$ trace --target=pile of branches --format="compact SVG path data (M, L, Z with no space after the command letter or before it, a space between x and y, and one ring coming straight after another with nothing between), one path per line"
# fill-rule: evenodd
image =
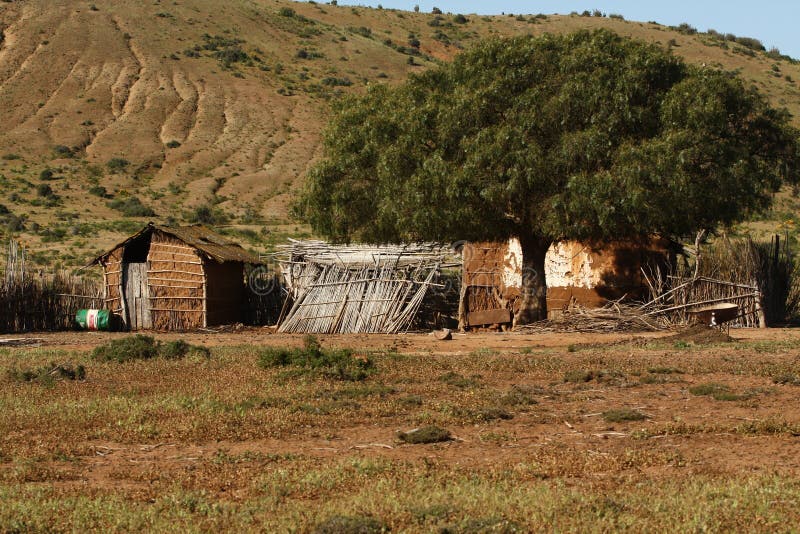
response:
M599 308L587 308L573 302L558 316L532 324L518 327L519 331L530 333L606 333L640 331L657 331L667 329L668 325L660 318L646 316L640 303L624 303L619 300L609 302Z

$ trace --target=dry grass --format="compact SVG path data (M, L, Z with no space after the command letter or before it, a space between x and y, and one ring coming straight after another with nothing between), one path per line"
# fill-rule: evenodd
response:
M493 351L407 354L358 347L358 338L336 338L374 361L374 370L360 382L343 382L328 374L296 373L291 366L259 367L260 346L217 346L208 357L111 361L93 360L90 350L38 348L0 349L0 369L39 368L55 360L89 367L85 381L58 380L48 387L0 375L0 530L224 530L311 531L333 525L384 525L395 532L484 531L493 525L525 531L556 522L562 530L680 529L775 531L800 520L794 503L800 496L795 479L800 467L791 437L800 433L800 418L784 408L797 402L800 391L789 383L773 383L773 377L798 372L792 339L696 348L689 359L683 350L640 343L603 345L568 354L564 349L503 350L500 340ZM398 429L437 427L456 440L409 445L397 440ZM689 387L724 383L735 393L774 390L739 402L720 402ZM591 381L564 382L564 374L602 368ZM625 377L679 376L687 382L641 383ZM458 387L444 376L480 377L478 386Z

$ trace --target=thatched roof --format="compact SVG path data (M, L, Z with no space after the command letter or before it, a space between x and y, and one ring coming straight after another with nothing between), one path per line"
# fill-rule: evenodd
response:
M88 265L99 264L115 250L152 232L161 232L176 238L196 249L203 255L220 263L229 262L239 262L251 264L258 264L263 263L260 259L247 251L237 243L217 233L202 225L198 224L187 226L174 227L157 225L150 223L143 229L119 243L106 252L93 259Z

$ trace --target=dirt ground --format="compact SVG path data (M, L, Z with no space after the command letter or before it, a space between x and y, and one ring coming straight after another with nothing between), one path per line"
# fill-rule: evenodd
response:
M466 466L522 461L535 449L564 446L575 454L610 458L632 448L645 454L674 454L684 465L696 469L732 473L776 470L800 474L800 439L791 433L759 435L738 435L726 429L685 433L668 431L645 440L634 440L631 436L640 428L673 423L700 426L710 423L723 426L765 421L778 417L800 420L800 414L788 409L800 396L800 388L781 386L756 404L721 402L707 396L694 396L685 390L693 382L723 382L735 390L773 386L769 378L721 373L702 372L702 380L689 379L634 389L631 385L588 381L584 384L559 383L560 371L548 380L531 380L526 376L504 376L489 385L500 389L527 382L550 388L538 401L536 413L515 415L513 419L492 421L491 433L507 437L496 444L486 443L487 424L468 425L455 429L453 442L419 447L396 444L395 432L404 428L403 422L390 418L380 421L356 419L344 427L319 429L277 439L195 442L126 443L95 441L83 443L88 454L79 482L80 486L103 487L118 485L120 466L130 471L135 480L143 472L169 472L223 451L235 454L250 451L269 454L299 453L322 457L352 455L412 459L426 458ZM665 340L671 343L684 338L672 332L640 334L532 334L498 333L455 334L452 341L439 341L426 334L386 335L335 335L318 337L324 346L353 348L359 350L395 350L404 354L454 358L451 365L458 370L458 357L482 351L508 358L519 357L520 351L545 350L567 351L563 357L585 361L587 352L602 349L604 356L598 361L605 365L633 357L634 348ZM181 339L206 346L301 346L301 336L277 334L267 327L219 333L155 334L161 340ZM68 333L42 333L24 337L40 346L83 351L125 334L116 333L76 332ZM800 342L800 329L743 329L729 332L737 342ZM685 358L725 358L734 351L723 344L697 352L670 354L671 344L661 351L670 363L680 366L687 364ZM646 414L647 420L610 424L602 418L604 410L617 406L629 407ZM792 365L800 356L795 350L768 355L773 362L787 361ZM666 475L673 466L669 464L645 468L651 476Z
M374 334L317 335L324 344L335 347L353 347L363 349L384 349L394 347L407 353L453 354L483 349L506 351L527 347L531 348L564 347L571 345L613 344L627 341L666 338L677 341L681 338L681 333L671 331L648 333L567 333L522 334L513 332L453 333L453 339L448 341L437 341L431 334L413 333L392 335ZM191 343L199 343L209 346L236 346L243 345L266 346L301 346L303 341L302 335L276 333L273 327L241 327L231 331L175 333L153 332L157 337L164 340L183 339ZM26 339L33 345L57 347L72 350L82 350L89 349L115 338L126 337L127 333L93 332L48 332L3 336L3 339ZM775 328L771 329L735 329L729 331L730 338L737 341L800 340L800 328Z

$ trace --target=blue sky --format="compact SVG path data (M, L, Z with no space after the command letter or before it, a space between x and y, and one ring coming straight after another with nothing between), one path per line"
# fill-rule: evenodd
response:
M641 21L654 21L667 25L677 25L685 21L703 32L711 28L721 32L756 38L762 41L767 48L776 47L783 53L800 59L800 0L764 0L760 1L722 0L665 0L655 1L637 0L551 1L494 0L490 2L439 0L390 0L368 1L338 0L339 5L364 5L411 10L418 4L421 11L430 12L434 6L446 12L488 14L512 13L517 14L556 13L567 14L571 12L598 9L606 13L620 13L627 19Z

